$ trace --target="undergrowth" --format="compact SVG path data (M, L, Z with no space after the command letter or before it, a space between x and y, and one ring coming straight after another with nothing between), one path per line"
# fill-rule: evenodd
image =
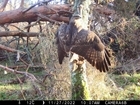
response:
M25 83L19 84L9 84L7 80L12 80L12 78L9 78L10 75L14 77L16 75L12 74L8 74L10 73L4 75L2 70L0 70L0 77L2 78L0 81L0 100L18 100L16 99L23 100L27 100L31 99L38 100L44 99L55 100L61 100L61 98L67 100L69 100L70 96L70 85L68 81L68 83L64 83L67 81L60 81L51 79L47 79L46 82L47 87L46 85L46 90L44 86L40 86L40 87L42 94L42 95L39 94L35 92L35 89L31 86L31 82L30 80ZM91 96L93 100L139 100L140 98L140 74L137 73L132 75L124 74L120 75L114 74L109 74L105 77L108 78L108 77L113 81L106 80L108 81L101 81L101 79L103 77L99 77L100 79L97 79L96 76L91 79L89 79L90 91ZM33 73L35 76L40 77L44 71L41 71L41 70L36 73ZM47 92L49 88L50 92L47 93ZM69 87L64 87L64 86L68 86ZM91 76L90 73L89 76ZM63 75L65 74L60 74ZM56 84L51 84L54 83Z

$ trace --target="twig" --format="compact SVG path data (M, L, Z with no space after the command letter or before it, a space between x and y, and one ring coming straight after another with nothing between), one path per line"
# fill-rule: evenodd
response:
M34 75L30 73L26 72L20 71L15 70L2 65L0 65L0 68L4 69L5 71L14 73L19 74L25 75L26 76L33 80L38 81Z
M28 48L29 42L29 36L27 36L26 43L27 41L26 45ZM28 34L30 31L30 27L28 27L27 30ZM32 24L30 23L32 22L28 22L28 25Z
M41 19L42 18L38 18L36 22L25 27L23 28L26 29L29 27L31 27L37 24Z
M4 31L8 31L10 30L6 27L8 26L0 25L2 27L6 30Z
M45 1L39 2L33 5L27 9L26 9L22 12L24 13L35 7L37 5L47 4L46 5L51 1L53 0L47 0L49 1Z
M42 96L42 92L41 91L35 83L36 82L40 84L41 84L39 80L37 80L35 76L32 74L27 72L19 71L12 69L2 65L0 65L0 69L1 68L8 72L12 72L12 73L25 75L27 77L32 81L32 84L34 88L36 91L36 92L40 93L41 97Z
M37 3L33 5L27 9L26 9L21 13L25 13L36 6L37 5L39 4Z
M67 17L70 17L73 13L69 11L63 10L61 10L57 12L59 15L63 15Z
M121 66L115 68L115 72L120 73L124 73L125 72L129 73L138 72L140 71L140 57L136 59L131 61L131 62L128 63Z
M19 27L12 24L8 25L11 26L12 26L16 28L20 31L24 32L25 31L19 28Z
M29 64L25 62L22 58L19 58L21 62L22 61L27 67Z
M48 18L48 17L41 14L38 14L36 15L43 19L45 19L51 22L60 24L61 22Z
M37 46L39 43L39 39L35 45L31 50L34 50Z
M42 32L42 26L40 21L38 21L39 26L40 30L41 34Z
M1 31L0 33L0 37L6 37L11 36L15 36L28 37L35 37L41 35L45 35L43 33L31 32L27 32L13 31Z
M20 86L21 90L20 90L24 100L26 100L26 99L23 92L22 83L23 83L19 77L17 77L19 76L15 74L20 84ZM25 78L25 77L24 76L24 78Z
M31 65L22 65L12 66L8 66L6 67L14 69L17 68L27 68L25 67L30 66L30 68L43 68L44 66L40 64L40 65L33 66Z
M56 10L47 6L48 5L43 4L43 6L44 6L49 9L50 9L56 13L58 16L58 14Z

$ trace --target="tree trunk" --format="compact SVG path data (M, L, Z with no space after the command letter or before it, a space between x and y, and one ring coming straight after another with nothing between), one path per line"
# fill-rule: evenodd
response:
M80 58L79 57L77 54L74 54L70 53L70 65L69 63L71 72L72 88L72 100L88 100L92 99L90 97L88 85L87 81L86 70L86 63L84 59L83 62L83 63L79 65L78 66L76 62L75 61L75 60ZM87 29L88 25L88 21L89 11L90 10L89 7L91 0L75 0L75 3L73 8L74 12L73 16L76 15L80 15L80 17L81 17L83 21L82 21L83 23L81 24L83 28Z
M87 80L86 71L86 65L85 60L83 64L78 66L74 63L72 63L74 62L70 63L70 67L72 67L71 69L71 73L72 87L72 100L88 100L92 99L90 97L88 84Z

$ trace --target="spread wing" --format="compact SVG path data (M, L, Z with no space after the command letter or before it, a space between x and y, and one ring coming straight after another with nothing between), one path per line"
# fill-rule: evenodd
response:
M72 46L70 50L73 52L78 54L79 55L84 57L91 65L96 67L98 70L103 71L105 72L109 70L108 66L111 65L109 58L110 56L109 52L107 50L104 45L101 41L100 39L94 32L82 29L81 31L77 33L77 34L74 38L73 40L72 38Z
M110 55L108 51L104 45L101 41L100 39L94 32L83 29L82 29L79 31L78 32L76 28L73 27L73 29L69 31L68 26L70 26L66 24L62 24L58 29L56 36L57 38L57 47L59 63L62 64L63 59L68 56L67 53L68 52L70 51L75 53L85 58L91 65L95 67L102 72L102 71L105 72L109 70L108 66L110 66L111 65L109 57L110 57ZM74 33L72 34L70 34L70 31ZM75 29L76 31L74 31Z

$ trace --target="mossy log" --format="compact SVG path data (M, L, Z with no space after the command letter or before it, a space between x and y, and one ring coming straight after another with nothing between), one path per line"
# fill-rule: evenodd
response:
M82 67L78 67L76 70L71 72L72 87L72 100L90 100L91 98L90 97L88 85L87 80L86 73L86 69L85 69Z

